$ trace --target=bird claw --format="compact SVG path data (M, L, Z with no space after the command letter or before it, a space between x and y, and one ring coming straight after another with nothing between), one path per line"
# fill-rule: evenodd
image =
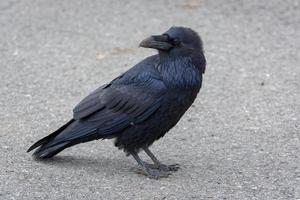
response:
M180 165L178 164L167 165L163 164L158 165L154 164L150 164L146 162L144 162L145 166L149 167L147 168L155 169L159 169L161 171L169 172L174 171L178 171L178 170L180 167Z
M180 168L179 164L175 164L167 165L161 164L159 167L160 170L165 171L178 171L179 167Z
M145 175L146 176L149 178L154 179L167 178L170 174L171 176L171 173L166 171L162 171L157 168L152 168L147 165L146 168L138 168L136 171L136 173ZM151 165L150 163L149 165Z
M171 173L166 171L162 171L158 169L149 168L147 169L146 170L146 176L152 179L167 178L170 174L171 176Z

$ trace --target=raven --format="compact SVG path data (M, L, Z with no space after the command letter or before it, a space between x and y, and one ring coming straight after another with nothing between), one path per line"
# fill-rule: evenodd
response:
M190 28L173 26L162 35L154 35L142 41L139 46L146 48L152 48L158 50L158 54L146 58L121 75L111 81L111 82L100 87L85 98L73 109L73 118L59 129L38 141L29 148L28 152L36 148L38 149L32 154L37 158L44 159L52 157L63 150L74 145L98 139L108 139L115 138L115 146L124 150L127 155L132 155L142 170L148 177L157 179L163 177L167 177L171 171L175 171L180 167L177 165L164 165L153 155L149 148L152 143L165 135L171 128L175 126L186 111L194 101L202 85L202 75L205 71L206 62L204 54L201 40L198 34ZM144 150L147 155L151 158L153 164L142 161L138 154L139 150Z

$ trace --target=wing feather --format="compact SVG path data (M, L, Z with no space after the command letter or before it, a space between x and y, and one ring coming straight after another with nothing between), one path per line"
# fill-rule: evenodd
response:
M154 113L160 106L167 89L163 82L156 76L150 73L144 74L129 79L125 74L118 79L116 79L109 84L101 87L96 90L80 102L74 109L74 119L78 120L77 125L69 130L67 134L63 134L59 141L62 142L87 137L96 137L100 138L107 137L116 133L133 124L141 123Z

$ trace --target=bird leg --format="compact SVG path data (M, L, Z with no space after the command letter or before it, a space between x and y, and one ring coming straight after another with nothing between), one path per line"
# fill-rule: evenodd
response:
M162 164L154 155L149 149L148 147L143 147L143 149L146 153L151 159L154 163L155 164L148 164L147 162L147 164L149 167L159 169L160 171L164 171L168 172L173 171L177 171L179 169L179 165L178 164L168 165Z
M169 176L171 174L166 171L162 171L156 168L156 169L149 166L149 164L141 160L141 159L136 152L131 152L130 154L132 155L142 169L145 175L149 177L150 178L154 179L165 178Z

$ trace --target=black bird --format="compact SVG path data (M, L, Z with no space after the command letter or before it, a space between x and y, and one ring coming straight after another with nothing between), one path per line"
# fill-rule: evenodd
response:
M152 154L148 148L152 143L165 135L180 119L194 101L201 87L202 81L202 74L204 73L206 63L201 40L197 33L190 28L180 27L171 27L168 31L161 35L155 35L145 39L140 44L141 47L157 49L159 54L148 57L109 83L104 85L93 92L81 101L73 110L73 118L59 129L46 137L38 141L29 148L28 152L38 147L38 149L32 154L37 158L44 159L52 157L63 150L74 145L85 142L98 139L107 139L116 138L115 145L126 152L128 155L132 155L141 167L144 173L151 178L158 178L168 176L170 171L176 171L179 165L164 165ZM152 160L154 164L149 164L141 160L138 153L142 148Z

